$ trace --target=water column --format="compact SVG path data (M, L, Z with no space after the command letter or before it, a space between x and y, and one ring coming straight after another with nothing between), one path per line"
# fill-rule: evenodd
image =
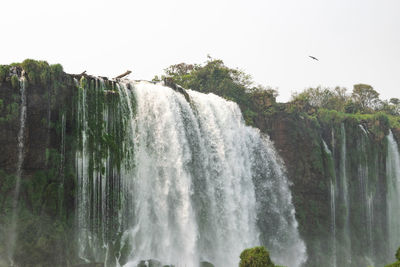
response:
M331 177L330 184L330 199L331 215L331 219L332 241L332 266L335 267L337 266L337 250L336 231L337 233L336 226L336 190L337 192L336 187L337 187L336 182L336 176L335 171L334 160L331 152L328 146L324 140L322 140L323 144L324 151L328 156L328 170L333 177Z
M368 252L367 259L371 264L374 257L373 252L373 247L372 224L373 226L372 215L373 197L369 189L369 185L370 167L370 160L368 156L369 144L369 138L368 133L362 125L358 125L361 130L360 151L360 160L358 168L358 176L361 196L362 206L362 214L363 214L366 227L367 237L367 244Z
M391 130L387 138L388 142L388 151L386 164L387 182L387 210L388 232L389 239L388 237L390 255L394 259L393 255L394 253L400 245L400 180L400 158L398 145Z
M351 256L352 254L351 249L350 226L350 205L348 188L349 184L348 185L347 168L347 145L345 124L343 122L341 125L341 137L340 160L340 197L341 204L344 208L344 214L343 218L344 222L344 227L341 235L342 239L341 248L344 256L343 259L345 264L351 264Z
M21 96L20 111L20 125L17 138L18 144L17 148L18 152L18 156L16 168L16 180L14 193L13 197L12 208L12 212L11 223L9 231L9 239L8 256L12 267L13 265L13 261L14 253L17 237L18 211L18 202L22 172L22 170L24 159L24 145L25 137L24 139L26 122L27 112L26 89L26 82L23 71L20 81L20 92Z

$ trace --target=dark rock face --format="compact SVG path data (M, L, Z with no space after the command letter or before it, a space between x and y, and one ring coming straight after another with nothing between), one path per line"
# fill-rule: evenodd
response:
M322 156L320 142L319 133L315 126L312 122L293 114L289 114L282 112L269 117L261 117L256 120L256 126L269 135L275 146L285 163L289 178L293 184L291 188L293 199L293 203L296 209L296 217L299 223L299 231L307 246L307 252L309 259L315 263L315 266L323 266L327 259L316 259L313 254L321 255L323 251L329 251L329 243L318 240L320 236L326 236L330 231L330 221L329 186L328 188L329 178L325 175L321 160Z
M21 186L18 203L17 237L14 255L15 263L19 266L30 266L38 264L42 266L61 266L66 264L66 259L72 255L71 240L72 234L74 202L73 189L74 180L63 180L67 175L71 161L72 142L66 142L72 134L73 107L72 103L73 89L68 85L71 81L69 77L65 76L55 84L44 86L39 86L28 83L26 87L27 113L24 135L24 160L22 166ZM10 82L3 82L0 87L0 144L1 150L0 159L0 258L6 259L10 249L8 245L8 232L10 228L12 208L11 202L14 197L16 166L18 157L17 138L20 127L20 118L19 118L21 99L19 88L13 88ZM63 142L65 147L60 147Z
M299 231L307 246L308 261L305 266L331 266L335 260L338 266L369 266L368 259L383 265L389 257L385 239L388 235L387 229L386 200L386 161L387 153L386 136L388 132L388 127L379 117L363 122L348 118L341 121L314 119L298 112L289 112L282 110L263 116L258 116L255 121L257 127L269 135L275 146L285 163L289 178L292 183L291 189L296 212L296 217L299 223ZM347 177L348 207L344 204L343 172ZM334 199L336 203L332 203L331 194L331 182L335 187ZM342 156L343 142L345 142L345 167L343 167ZM335 225L333 226L332 208L335 204ZM331 150L330 154L326 152L323 142L327 145L327 149ZM393 129L394 135L398 135L397 129ZM366 205L370 199L372 204Z

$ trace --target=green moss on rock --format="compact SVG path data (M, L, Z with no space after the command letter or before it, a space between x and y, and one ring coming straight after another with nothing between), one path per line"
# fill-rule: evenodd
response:
M258 246L260 247L257 247L246 249L241 253L239 267L276 267L270 258L269 253L263 246Z

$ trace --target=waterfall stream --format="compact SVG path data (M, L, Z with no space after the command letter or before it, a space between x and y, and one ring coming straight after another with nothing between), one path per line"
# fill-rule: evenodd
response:
M392 254L399 247L400 243L400 179L400 156L397 142L394 138L393 134L390 130L388 137L388 153L386 165L387 171L387 210L388 222L389 250Z
M288 182L282 162L275 151L271 142L256 129L246 126L238 105L211 94L206 95L188 89L189 103L184 95L160 84L124 81L115 85L119 95L116 105L105 104L94 97L104 93L104 85L100 80L88 89L83 86L79 89L78 124L80 131L80 147L78 151L76 164L78 180L77 205L78 209L78 236L81 258L87 261L104 260L110 265L136 266L143 260L155 259L165 264L172 264L176 266L198 266L201 261L211 262L216 266L237 266L242 249L259 245L266 245L276 263L296 267L306 261L305 245L299 236ZM123 157L117 165L116 154L95 145L93 133L97 128L105 137L124 132L119 139ZM103 158L96 160L96 151L102 151ZM93 120L94 112L103 114L98 118Z
M337 239L336 232L337 232L336 227L336 194L337 189L335 188L337 187L336 182L336 174L334 173L334 178L333 176L330 182L330 200L331 216L331 220L332 242L332 267L336 267L337 265L337 244L336 237ZM328 155L328 165L331 165L327 168L330 169L334 172L334 160L332 153L328 146L324 140L322 140L325 153Z
M362 209L361 214L363 215L366 227L367 239L366 238L368 251L367 254L372 265L372 259L374 258L373 251L373 244L372 229L373 225L372 216L372 211L373 199L368 185L369 181L370 171L369 160L368 156L369 144L368 133L361 124L359 126L362 132L360 140L360 153L361 159L359 163L358 170L358 175L361 197Z
M27 112L26 89L26 84L25 77L22 75L20 79L20 92L21 96L19 124L19 129L17 139L18 144L17 149L18 157L16 167L16 173L15 188L13 197L12 208L12 214L10 228L8 232L9 236L8 257L12 267L13 265L14 255L14 251L16 243L17 237L18 213L18 201L20 190L22 170L24 159L24 140Z
M350 206L348 184L347 172L347 168L346 163L347 165L346 138L346 130L343 122L341 125L341 137L342 139L340 151L340 174L341 196L342 194L341 200L341 204L344 208L344 218L343 216L344 223L342 239L342 246L345 257L344 260L347 264L351 264L351 259L352 251L351 253L350 222Z

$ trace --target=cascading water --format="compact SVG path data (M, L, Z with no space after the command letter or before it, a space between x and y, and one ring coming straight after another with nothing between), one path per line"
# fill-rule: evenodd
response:
M20 79L20 92L21 96L19 124L19 129L17 138L18 144L17 151L18 149L18 158L16 168L16 173L15 188L13 197L12 208L12 215L10 227L9 232L9 238L8 255L11 266L13 266L14 254L15 244L16 246L17 233L18 201L20 189L21 180L23 161L24 163L24 140L25 128L27 113L26 88L26 83L25 78L23 73Z
M346 130L343 122L341 125L341 140L342 138L340 153L340 175L341 197L341 204L344 208L343 225L342 243L341 245L343 252L345 264L351 264L351 250L350 227L350 206L348 185L347 170L346 164L347 160L346 143Z
M358 175L361 197L362 211L362 215L365 222L366 227L367 237L368 260L372 263L373 253L373 248L372 227L373 223L372 218L372 212L373 198L370 192L368 184L370 172L369 174L368 144L368 133L361 124L359 126L362 132L360 140L360 155L361 159L359 163L358 170Z
M337 174L333 173L334 175L333 179L330 182L330 198L331 218L332 240L332 266L335 267L337 266L337 256L336 231L337 233L336 226L336 175ZM328 161L329 169L330 169L334 172L334 161L331 150L329 148L325 141L323 140L323 146L325 153L329 156Z
M332 250L333 257L332 266L335 267L337 266L337 260L336 241L336 205L335 196L336 198L335 190L335 186L333 181L331 181L330 186L330 191L331 211L331 216L332 234L333 252Z
M78 126L80 130L80 147L77 153L78 195L77 199L79 243L82 259L89 261L104 260L111 265L136 266L141 260L156 259L163 263L178 266L198 266L200 261L208 261L218 266L236 266L242 249L262 244L266 245L275 261L288 266L299 266L306 260L305 245L299 237L288 183L281 162L268 138L262 136L258 130L245 126L240 110L236 104L211 94L207 95L188 90L190 102L181 94L159 84L126 81L115 84L118 97L108 96L118 102L115 106L91 98L97 94L99 99L104 99L105 90L101 81L86 89L80 88L78 106ZM123 156L118 165L109 150L103 151L101 160L96 158L96 151L104 150L95 146L91 132L99 127L105 140L121 131L126 134L119 138ZM93 112L102 113L95 126L91 124ZM112 179L113 192L107 191ZM109 224L115 225L111 230Z
M400 156L397 142L395 140L391 130L387 138L388 140L388 152L386 164L387 172L387 213L389 244L389 251L394 252L400 245L400 181Z

